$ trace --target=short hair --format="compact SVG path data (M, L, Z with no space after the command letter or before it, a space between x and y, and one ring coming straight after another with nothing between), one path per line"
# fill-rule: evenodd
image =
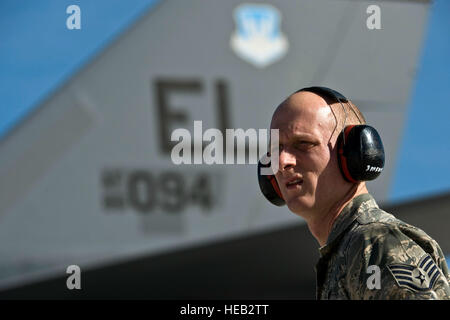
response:
M323 98L326 102L330 108L336 121L336 125L333 131L332 137L335 131L341 132L344 128L344 126L362 124L367 124L364 116L358 107L354 104L349 99L345 100L338 100L336 96L332 97L329 95L323 94L319 92L311 92ZM298 92L298 91L293 94Z
M353 104L349 99L348 101L344 102L337 101L329 105L335 117L336 121L336 130L340 131L344 129L344 126L350 125L361 124L367 124L364 116L357 106Z

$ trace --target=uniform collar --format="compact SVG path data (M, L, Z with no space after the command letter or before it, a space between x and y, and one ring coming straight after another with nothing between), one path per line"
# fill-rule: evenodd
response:
M373 197L369 193L358 195L358 196L354 198L346 205L337 218L334 223L325 245L319 248L319 252L322 257L331 251L332 247L336 244L338 239L342 236L344 232L356 219L361 211L359 209L364 206L365 207L378 207Z

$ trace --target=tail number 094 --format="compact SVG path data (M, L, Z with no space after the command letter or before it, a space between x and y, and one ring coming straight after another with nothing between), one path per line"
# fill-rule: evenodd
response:
M213 186L217 182L214 175L206 172L200 172L187 174L175 171L168 171L153 173L147 170L132 170L111 169L103 171L101 178L103 189L103 205L106 210L114 210L130 208L140 213L149 213L157 208L170 213L175 213L183 211L187 207L193 205L197 206L207 212L214 207L216 203L215 189Z

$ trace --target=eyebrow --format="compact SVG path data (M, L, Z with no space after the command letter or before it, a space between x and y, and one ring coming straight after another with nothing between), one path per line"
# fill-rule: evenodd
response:
M292 133L290 134L289 135L289 139L287 140L306 140L317 143L320 143L320 139L316 136L312 134L304 133ZM281 141L281 136L280 139Z

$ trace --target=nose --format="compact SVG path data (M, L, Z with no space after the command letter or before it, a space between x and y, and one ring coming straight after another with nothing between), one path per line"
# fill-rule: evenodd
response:
M290 152L286 149L283 149L279 154L279 166L281 171L291 168L295 167L296 163L296 159L295 155Z

